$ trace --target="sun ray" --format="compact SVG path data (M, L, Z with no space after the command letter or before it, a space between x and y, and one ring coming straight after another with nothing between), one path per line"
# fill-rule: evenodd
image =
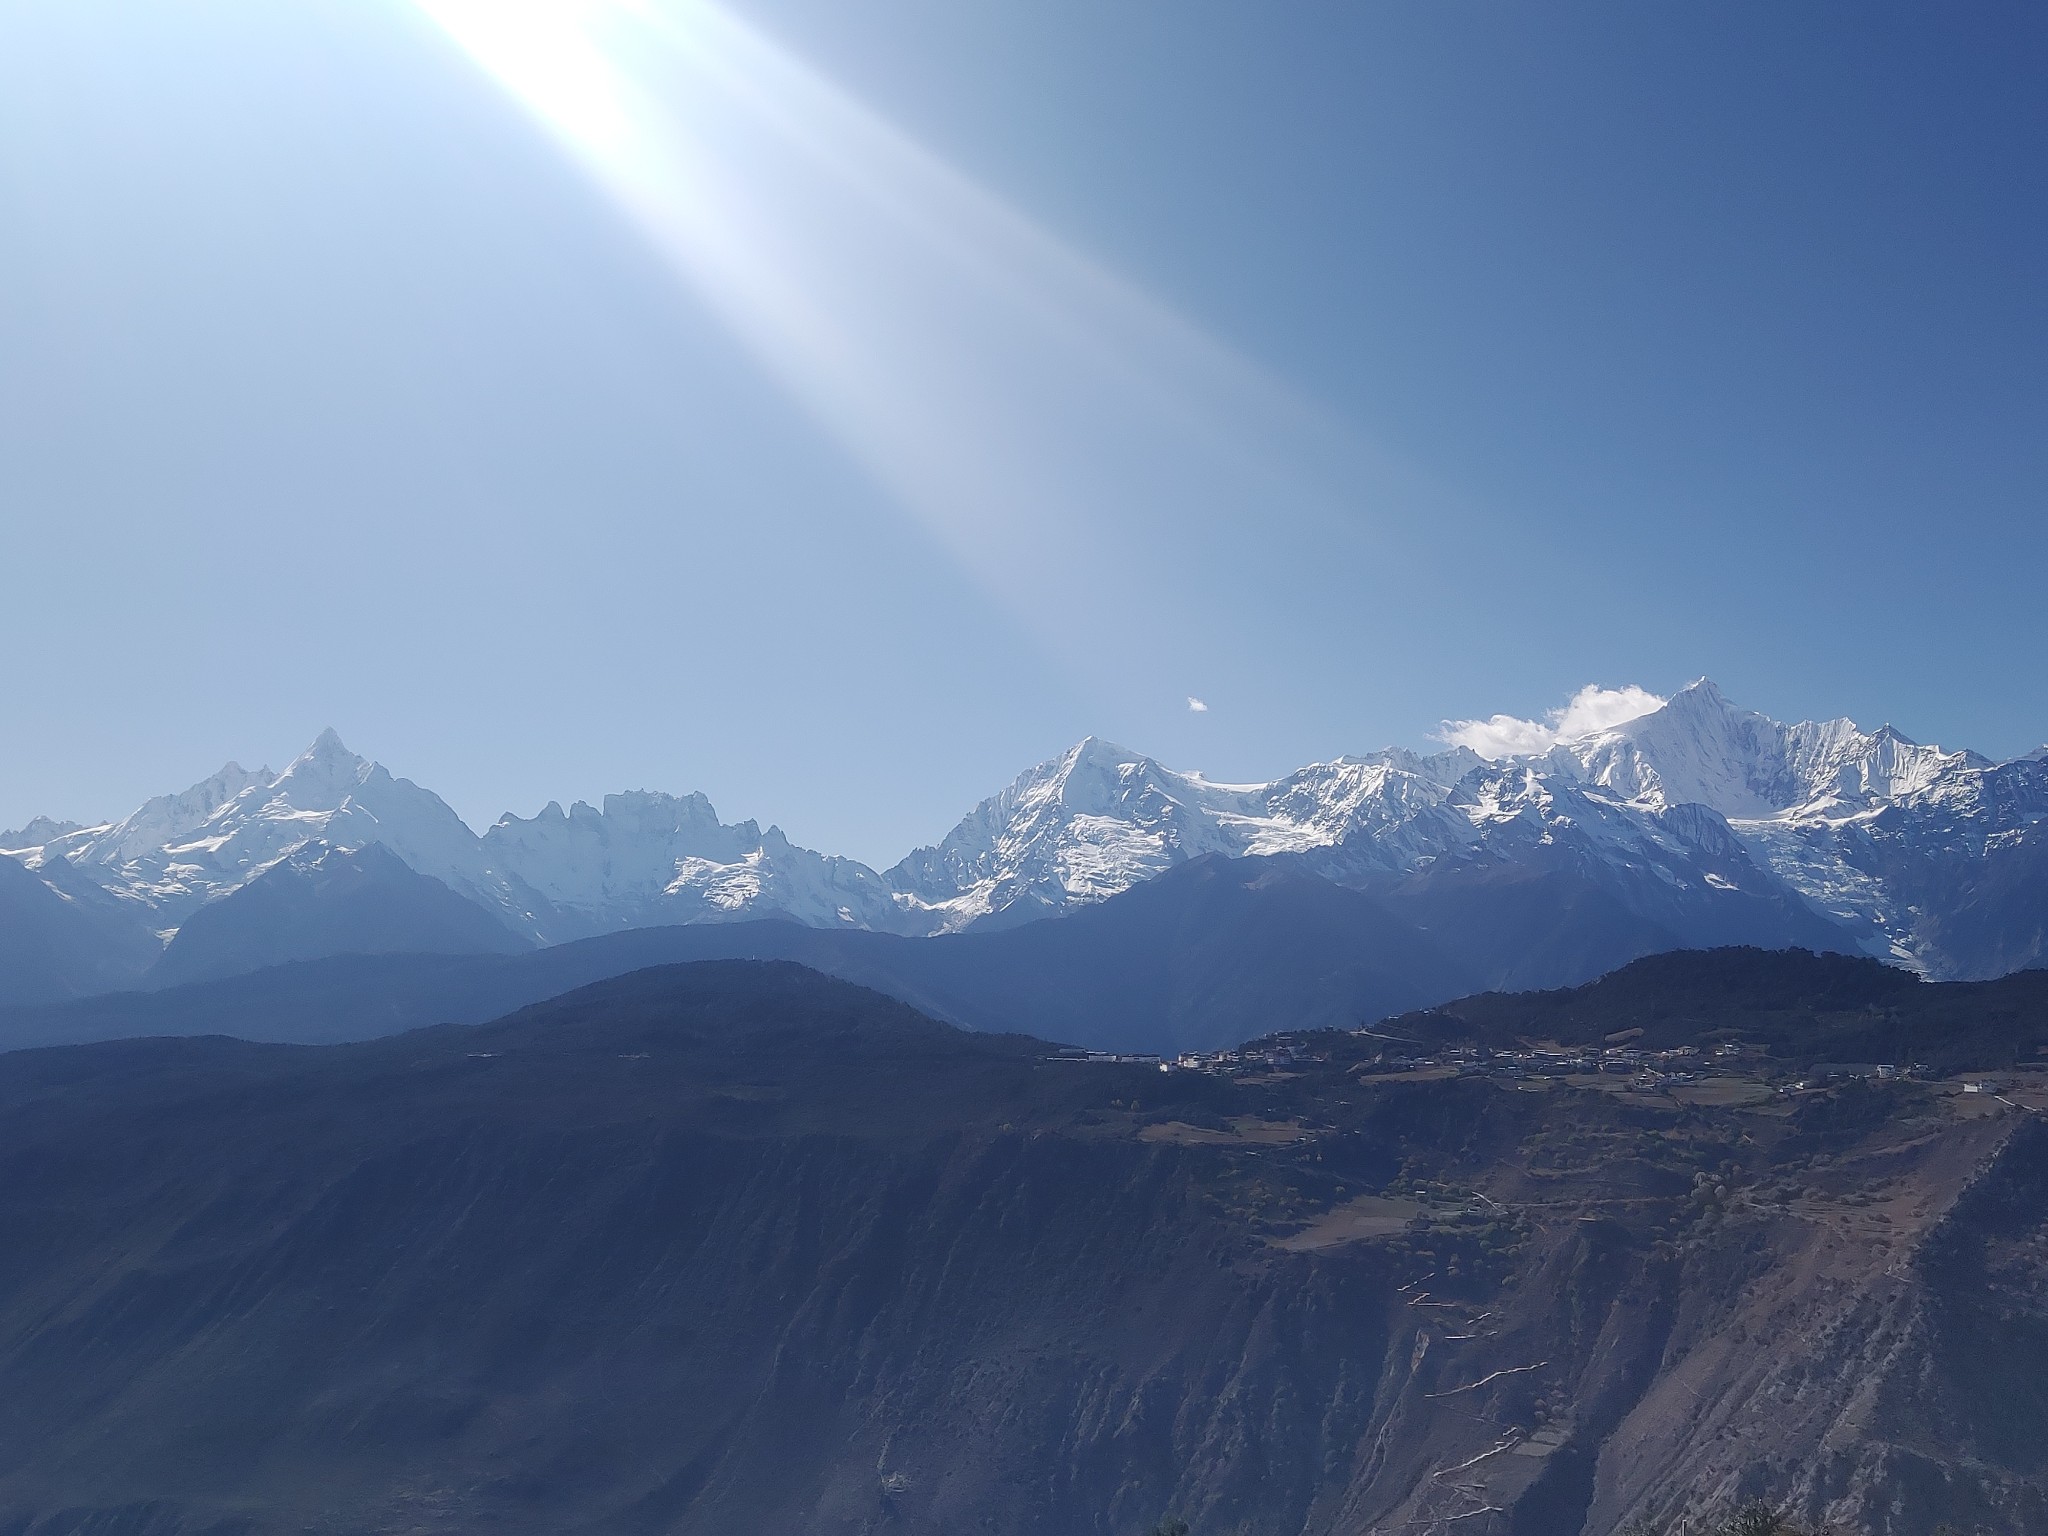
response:
M1042 629L1066 631L1080 612L1142 607L1143 576L1170 586L1186 549L1314 525L1321 537L1357 532L1367 480L1381 491L1399 477L1381 463L1362 478L1359 446L1255 367L1017 213L790 53L709 0L417 0L434 20L560 139L631 215L686 282L838 442L971 569Z

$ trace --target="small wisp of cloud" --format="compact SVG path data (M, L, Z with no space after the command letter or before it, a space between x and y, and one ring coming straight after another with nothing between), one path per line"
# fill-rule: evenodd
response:
M1467 747L1482 757L1492 759L1545 752L1558 743L1612 728L1661 708L1667 700L1633 684L1615 690L1589 684L1579 689L1564 706L1547 711L1542 721L1500 714L1484 719L1444 721L1436 737L1447 745Z
M1209 713L1210 706L1200 698L1190 695L1187 699L1187 709L1193 713Z

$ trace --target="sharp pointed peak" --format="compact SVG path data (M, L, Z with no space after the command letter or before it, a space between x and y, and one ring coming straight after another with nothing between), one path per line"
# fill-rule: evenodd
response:
M1146 756L1098 735L1089 734L1062 755L1068 761L1106 762L1111 761L1124 762L1147 761Z
M1702 704L1728 706L1730 702L1716 683L1709 677L1703 675L1689 682L1668 700L1665 708L1682 700Z
M367 765L369 761L349 748L335 728L329 727L322 730L310 745L287 768L287 774L294 768L306 765L337 766L345 765L351 767Z
M275 780L274 784L321 782L357 779L367 775L375 765L349 749L336 731L330 728L323 731L308 748L297 756Z
M1722 717L1730 719L1753 716L1758 713L1731 700L1711 678L1703 676L1695 679L1673 694L1659 708L1648 711L1641 719L1647 721L1663 715L1678 718Z

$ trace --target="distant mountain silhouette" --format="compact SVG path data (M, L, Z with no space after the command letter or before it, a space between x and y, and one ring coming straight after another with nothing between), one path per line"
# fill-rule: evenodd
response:
M173 963L230 968L265 945L329 958L171 988L154 995L119 995L0 1015L0 1047L187 1032L311 1042L366 1038L441 1021L476 1022L596 980L655 964L722 958L787 959L878 990L949 1022L984 1031L1018 1031L1091 1047L1163 1052L1220 1048L1275 1029L1343 1027L1480 991L1573 984L1677 942L1672 932L1643 918L1582 871L1525 864L1455 867L1387 880L1368 891L1340 886L1284 858L1207 858L1180 866L1115 898L1037 923L923 939L773 921L632 930L519 955L473 953L508 937L423 877L349 875L324 896L297 871L209 907L189 962L173 947L155 981L176 974ZM403 933L351 921L373 894L382 902L397 890L437 916ZM1772 934L1769 902L1758 903L1759 929L1779 945L1808 935L1796 922ZM339 955L375 944L395 952L365 959ZM470 950L466 957L424 958L403 951Z
M72 879L60 860L38 873L27 870L19 860L0 853L0 1006L46 1004L134 985L160 952L157 938L146 930L138 914L85 879Z
M276 965L343 954L466 953L511 954L530 947L494 915L437 880L418 873L379 843L352 850L324 848L288 858L229 894L196 910L186 921L149 975L151 985L164 986L248 972Z

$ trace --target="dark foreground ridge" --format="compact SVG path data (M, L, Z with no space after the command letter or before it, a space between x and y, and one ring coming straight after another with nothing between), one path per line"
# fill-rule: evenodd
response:
M1532 1059L1510 1076L1394 1061L1410 1045L1348 1032L1276 1041L1228 1073L1075 1061L1025 1037L959 1034L895 1002L790 965L729 962L637 972L493 1023L319 1049L180 1038L9 1054L0 1070L0 1532L126 1536L413 1531L1131 1535L1183 1518L1194 1536L1426 1531L1565 1536L1762 1496L1850 1531L1925 1536L1939 1520L2009 1536L2048 1528L2048 1144L2027 1071L2039 1018L1980 1024L2001 1081L1849 1077L1807 1086L1796 1025L1821 959L1777 973L1735 951L1705 973L1633 971L1609 984L1636 1050L1738 1050L1678 1087L1584 1068L1591 1048L1533 1033L1543 1019L1579 1019L1554 999L1482 999L1431 1049ZM1858 977L1821 1000L1882 1010Z

